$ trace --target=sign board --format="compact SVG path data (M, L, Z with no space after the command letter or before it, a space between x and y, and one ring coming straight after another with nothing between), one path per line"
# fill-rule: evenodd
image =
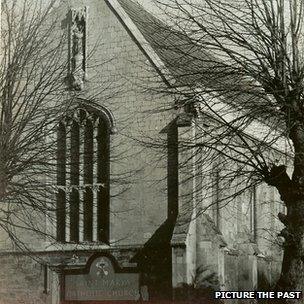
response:
M65 300L70 301L87 301L120 300L139 300L139 274L137 273L123 272L115 271L114 266L110 259L104 256L101 256L92 261L88 272L85 273L65 274L65 286L64 290Z

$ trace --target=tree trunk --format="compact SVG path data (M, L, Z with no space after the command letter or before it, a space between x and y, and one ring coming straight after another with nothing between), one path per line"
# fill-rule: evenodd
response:
M300 174L302 173L301 166L299 166L299 159L295 158L298 169L294 171L293 177L291 180L286 172L286 166L273 166L273 167L268 174L266 181L269 185L275 186L279 192L282 200L285 204L287 208L287 214L278 213L278 217L285 227L280 234L285 239L284 246L284 253L280 278L276 286L276 291L300 291L304 292L304 185L302 184L303 178L300 178ZM298 300L290 299L292 300L281 301L278 303L304 303L303 299Z
M280 234L285 238L284 249L284 254L281 275L276 287L276 291L304 291L304 198L292 202L288 201L287 204L287 215L279 214L279 219L284 223L285 227ZM287 300L286 303L304 303L302 299L300 300ZM300 189L294 189L298 191Z
M276 167L270 173L270 182L277 188L281 195L281 198L284 202L287 208L287 215L279 214L279 218L285 226L281 233L285 240L284 247L284 253L282 265L281 275L276 287L277 290L288 291L300 291L304 292L304 133L303 118L299 116L299 112L294 110L293 114L294 122L289 134L294 146L294 170L291 180L286 172L286 167L282 166ZM298 300L287 300L286 303L304 303L304 299Z

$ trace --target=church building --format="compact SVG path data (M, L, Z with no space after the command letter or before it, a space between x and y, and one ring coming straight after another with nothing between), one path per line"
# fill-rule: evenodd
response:
M0 303L6 304L108 303L119 301L169 301L188 300L184 296L207 298L213 290L252 290L268 288L274 285L280 273L281 255L277 234L281 226L276 216L284 208L275 189L260 184L250 188L227 204L221 204L221 189L229 186L221 184L221 168L227 169L234 165L220 158L207 162L208 156L204 151L186 144L209 132L212 118L201 111L197 101L191 106L177 107L172 96L160 93L160 88L169 87L175 83L172 67L172 53L166 46L179 38L158 29L165 24L153 12L133 0L62 0L57 2L50 14L57 14L61 19L56 30L67 35L66 55L67 67L65 82L69 90L77 91L76 105L57 126L56 173L53 180L56 207L51 217L45 216L44 229L54 239L37 237L23 232L23 240L31 249L30 255L11 246L4 236L0 239ZM278 159L285 157L283 151L277 150ZM241 175L237 182L242 184Z

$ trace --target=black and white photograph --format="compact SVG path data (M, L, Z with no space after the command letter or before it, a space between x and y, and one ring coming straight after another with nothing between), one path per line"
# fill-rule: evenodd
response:
M0 304L125 304L129 303L166 304L304 304L304 165L304 0L1 0L0 13Z

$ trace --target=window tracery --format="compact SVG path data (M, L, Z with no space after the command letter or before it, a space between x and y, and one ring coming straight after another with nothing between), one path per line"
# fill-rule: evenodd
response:
M56 198L57 232L57 240L61 242L91 242L95 241L108 242L109 236L109 204L110 194L109 190L110 150L110 125L104 115L98 111L90 109L80 108L74 114L66 118L59 124L57 132L57 194Z

